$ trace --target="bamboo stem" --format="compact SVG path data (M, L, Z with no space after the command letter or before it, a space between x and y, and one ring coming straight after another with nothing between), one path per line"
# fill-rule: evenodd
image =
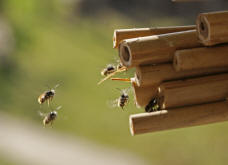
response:
M151 100L152 99L157 95L158 85L159 84L154 84L150 86L144 87L138 87L135 82L132 82L132 85L134 93L135 101L137 106L141 107L145 107Z
M205 69L186 71L184 71L176 72L172 65L173 64L159 64L161 65L156 65L140 66L136 67L135 79L138 86L142 87L146 86L150 86L154 84L159 84L162 82L167 81L180 79L187 78L195 77L200 76L213 74L223 72L228 71L228 67L222 67Z
M201 46L201 45L198 41L197 35L196 34L196 30L190 30L188 31L178 32L159 35L155 35L151 36L136 38L124 40L120 45L119 49L119 53L120 59L123 65L127 67L133 67L141 65L152 64L170 62L174 59L173 58L175 51L181 49L192 48Z
M227 55L228 49L228 45L221 45L223 46L211 47L207 47L190 49L180 50L176 51L174 57L173 64L176 71L183 71L196 70L213 68L223 67L227 67L228 69L228 53Z
M130 125L130 130L132 135L134 135L152 132L181 128L193 126L197 126L207 124L226 121L228 120L228 105L227 101L220 101L222 102L217 102L213 103L205 104L194 106L183 107L174 109L166 110L159 111L150 113L146 113L130 115L129 119Z
M161 84L158 90L159 94L158 93L159 99L159 106L163 109L178 107L205 103L223 100L227 97L228 91L228 74L218 74L220 75L216 75L198 78L168 82Z
M228 42L228 18L227 20L228 15L228 11L219 11L221 12L217 12L203 13L199 14L196 21L197 26L197 30L199 38L204 45L209 46L216 45L214 44L224 43Z
M160 27L144 28L140 28L124 29L120 29L114 30L113 41L113 48L118 48L119 45L123 40L132 38L143 37L147 36L163 34L168 33L183 31L196 29L196 26L194 25L191 25L187 26L182 26Z

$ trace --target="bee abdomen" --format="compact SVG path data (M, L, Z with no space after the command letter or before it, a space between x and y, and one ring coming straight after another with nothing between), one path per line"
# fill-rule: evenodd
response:
M45 125L49 124L50 120L49 121L48 117L45 117L43 121L43 125L45 126Z
M38 102L40 104L44 103L46 99L45 97L46 96L42 94L40 97L39 95Z

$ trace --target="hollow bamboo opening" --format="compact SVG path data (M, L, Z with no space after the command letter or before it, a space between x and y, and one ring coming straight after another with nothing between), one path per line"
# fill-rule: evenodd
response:
M123 44L120 46L119 55L121 59L121 63L122 62L124 66L129 67L131 65L132 57L130 49L126 44Z
M209 25L207 21L204 17L201 17L199 23L198 22L198 27L200 35L201 38L202 36L202 39L207 40L209 39L209 28L208 30L209 26Z

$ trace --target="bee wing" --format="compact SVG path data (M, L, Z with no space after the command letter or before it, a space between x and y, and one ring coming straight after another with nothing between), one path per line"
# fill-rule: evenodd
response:
M119 58L115 57L114 59L117 64L118 66L118 64L122 64L122 63Z
M62 83L63 82L60 83L55 85L54 88L55 89L61 85Z
M43 113L39 111L38 110L38 115L42 117L44 117L48 115Z
M118 107L118 99L114 99L116 100L111 100L107 101L107 106L110 108L114 108Z
M115 67L116 66L112 63L110 63L105 66L107 67L111 66Z
M130 87L129 87L125 89L123 89L123 92L128 94L129 93L133 91L133 89L131 85Z
M130 91L134 91L132 90L133 88L131 86L125 89L115 88L118 90L122 93L126 93L127 95Z

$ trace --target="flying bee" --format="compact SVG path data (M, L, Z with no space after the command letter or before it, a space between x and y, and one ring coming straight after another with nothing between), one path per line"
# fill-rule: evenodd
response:
M57 110L52 111L47 114L42 114L44 113L39 112L40 116L44 117L43 121L43 125L45 126L49 124L51 124L52 125L54 120L56 119L58 114L57 112L60 108L61 110L61 106L60 106L55 109Z
M120 63L116 66L115 66L111 64L107 65L108 66L101 71L101 75L106 76L106 77L99 82L98 83L99 86L101 83L115 75L117 73L123 72L127 70L127 69L126 67L121 64L123 63Z
M121 95L115 100L114 99L113 106L114 107L119 107L123 109L124 109L124 107L128 104L129 100L129 95L128 94L130 90L130 88L129 88L122 90L121 90L117 88L117 89L121 91Z
M129 98L128 94L123 92L119 98L118 101L118 106L122 108L123 110L124 106L128 103Z
M148 112L152 112L160 110L160 109L157 98L153 98L148 104L145 108L145 111Z
M55 89L61 84L57 84L54 88L47 91L46 91L39 96L38 99L38 103L41 104L43 104L46 100L47 102L49 107L50 101L52 101L53 98L56 92L55 93Z

